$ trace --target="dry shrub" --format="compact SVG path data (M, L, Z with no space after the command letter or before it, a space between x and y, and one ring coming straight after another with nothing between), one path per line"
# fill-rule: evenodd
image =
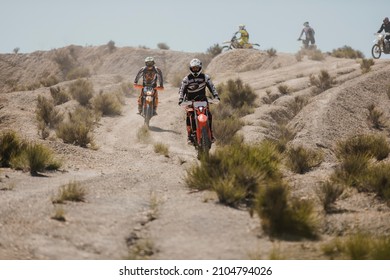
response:
M58 87L50 87L50 93L52 98L55 105L59 105L68 102L70 99L70 97L66 91L61 88L57 86Z
M339 58L349 58L351 59L364 58L364 54L361 51L355 50L351 47L349 46L343 46L343 47L336 49L332 50L331 56L333 56Z
M300 200L292 198L290 196L287 185L281 181L276 181L261 188L256 197L255 211L260 218L263 229L272 236L302 238L316 238L317 236L318 225L315 210L312 202L305 200Z
M222 47L217 43L210 47L206 50L206 53L212 55L210 56L215 57L221 53L222 53Z
M103 115L109 116L120 115L122 106L118 94L114 93L102 93L102 92L95 96L92 101L93 107L96 111Z
M89 104L90 100L93 96L93 91L94 93L92 82L88 80L82 79L77 79L75 82L71 83L69 87L69 91L72 97L79 102L80 105L85 106Z
M37 99L36 116L38 123L42 123L50 128L56 128L59 123L63 120L63 116L57 108L55 108L53 100L50 100L43 96L39 95Z
M11 165L10 163L13 157L17 156L21 153L22 145L23 147L23 142L20 138L15 131L9 130L2 132L0 136L0 166L3 167L10 167Z
M80 106L75 109L75 111L68 114L68 120L64 121L60 123L56 131L57 136L67 143L83 147L87 147L89 145L93 145L93 141L92 132L94 128L95 116L92 111Z
M325 70L321 70L320 74L316 77L314 75L310 75L310 84L316 87L316 88L314 91L314 93L318 94L331 88L335 83L335 81L333 77L331 77L329 73Z
M107 47L110 53L113 53L116 49L115 42L112 40L111 40L107 43Z
M372 60L374 59L362 59L362 61L360 63L361 67L360 67L363 74L367 73L371 71L371 66L372 66L376 63Z
M50 75L47 77L41 78L40 80L40 84L45 87L50 87L54 85L58 84L59 80L58 79L55 75Z
M165 157L169 157L169 147L166 145L162 143L159 142L154 144L154 152L165 156Z
M383 116L384 113L382 111L378 110L374 104L372 104L368 106L369 113L368 118L368 119L371 123L373 127L373 128L381 130L386 127L386 122Z
M84 202L85 200L86 191L85 188L83 188L79 182L74 181L60 187L58 194L52 201L54 203L64 203L65 201Z
M330 213L334 211L334 204L337 199L341 196L344 190L343 186L334 182L328 181L321 183L320 187L317 190L317 194L319 198L326 213Z
M68 72L66 76L66 80L73 80L77 79L86 78L91 76L90 73L89 69L85 67L75 67Z
M228 80L226 84L221 84L218 88L218 92L220 93L222 104L228 104L234 109L241 108L246 104L251 107L255 105L254 103L257 97L252 88L248 84L244 84L241 79L237 78L236 80Z
M64 78L66 77L70 70L74 68L77 65L76 60L74 56L72 56L70 51L66 49L55 50L53 61L56 62L62 73Z
M278 86L279 93L280 92L282 94L286 94L290 93L290 88L286 85L282 85L284 84Z
M318 166L323 160L323 155L320 151L308 149L300 145L300 146L288 148L286 152L286 158L288 167L293 171L300 174L303 174L309 171L314 167Z
M266 51L269 57L273 57L277 55L277 50L273 48L271 48L267 50Z
M157 47L162 50L168 50L171 48L165 43L160 42L160 43L157 44Z

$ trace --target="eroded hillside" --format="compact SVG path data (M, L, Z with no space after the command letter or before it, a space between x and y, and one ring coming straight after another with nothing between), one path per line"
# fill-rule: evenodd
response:
M162 50L135 48L121 48L111 51L105 46L97 47L70 46L61 50L71 54L74 64L89 69L95 93L118 89L122 83L131 83L145 56L153 56L166 75L166 88L160 95L159 115L152 119L149 141L140 141L137 135L144 121L136 112L136 94L127 96L120 116L101 118L94 132L97 149L89 149L62 143L53 133L46 141L39 138L35 118L35 106L38 95L50 96L49 87L36 86L33 90L21 90L50 75L58 76L58 86L66 88L72 81L63 81L63 72L54 60L56 50L26 54L0 55L0 130L12 129L30 140L43 142L52 148L64 162L61 172L48 173L43 177L32 177L27 173L6 168L1 168L0 195L0 259L120 259L129 257L129 250L137 246L147 251L151 259L246 259L254 257L268 259L276 247L282 259L326 259L321 247L324 243L336 237L363 230L375 235L389 235L390 229L388 206L375 195L350 189L336 204L337 211L326 215L321 209L316 190L320 183L328 180L338 164L335 154L335 145L338 140L362 133L382 134L388 139L388 126L376 130L368 120L369 106L373 104L383 113L383 118L388 120L390 100L388 94L390 65L387 60L377 60L369 73L363 75L358 60L327 57L318 62L305 56L299 62L294 54L280 54L270 57L265 51L237 50L220 54L208 63L205 55ZM317 240L275 240L263 232L258 217L251 217L246 210L240 210L221 205L213 192L191 192L186 188L183 178L188 168L197 162L194 149L186 144L184 113L177 103L177 86L173 81L186 73L187 64L193 56L203 56L207 65L205 72L209 73L217 85L238 78L250 85L258 97L254 112L244 117L245 125L239 132L247 142L254 143L267 139L278 139L281 123L295 134L288 145L300 145L321 150L325 156L323 162L305 174L297 174L284 169L284 177L291 187L294 196L315 201L321 223L321 237ZM67 222L59 222L51 218L58 207L51 202L61 186L75 180L79 182L87 189L86 201L82 203L71 202L61 205ZM327 71L334 80L331 88L317 93L309 76L317 77L322 70ZM163 143L169 147L169 157L154 152L154 143ZM279 92L281 84L289 89L288 94ZM62 108L72 107L73 100Z

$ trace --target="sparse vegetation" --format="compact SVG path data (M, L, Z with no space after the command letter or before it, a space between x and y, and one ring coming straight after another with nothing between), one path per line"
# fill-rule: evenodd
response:
M107 43L107 47L110 53L113 53L116 49L115 42L112 40L111 40Z
M84 78L90 77L90 72L88 68L82 67L75 67L68 71L67 75L66 76L66 80L72 80Z
M386 125L385 120L383 115L384 113L378 109L377 108L375 105L376 104L372 104L368 106L369 116L368 114L368 119L371 123L373 127L373 128L381 130L386 127Z
M68 119L60 123L56 131L57 136L67 143L83 147L88 147L88 145L94 146L92 132L94 128L95 116L93 112L83 107L79 106L74 112L69 112Z
M355 50L351 47L349 46L343 46L343 47L336 49L333 50L331 54L331 56L333 56L339 58L349 58L351 59L364 58L364 54L361 51Z
M171 48L165 43L160 42L160 43L157 44L157 47L162 50L168 50Z
M316 87L316 88L314 91L314 93L318 94L331 88L335 83L335 81L333 77L331 77L329 73L325 70L321 70L320 74L316 77L314 75L310 75L310 84Z
M116 93L103 93L101 92L92 99L93 108L99 113L103 115L104 116L111 116L120 115L121 113L122 106L119 100L118 94Z
M50 100L43 96L39 95L37 101L37 105L35 113L36 113L36 116L38 123L43 123L45 127L46 126L50 128L56 128L63 118L63 116L57 108L55 108L53 100Z
M57 86L58 87L50 87L50 92L51 96L53 99L54 105L59 105L68 102L70 99L70 97L66 91L61 88Z
M63 222L67 221L66 220L65 216L65 212L63 208L61 207L57 207L56 206L55 211L54 215L51 218L58 221Z
M335 210L334 209L334 204L337 199L341 196L345 188L341 185L331 181L325 181L327 182L322 182L320 186L317 191L317 194L322 204L323 208L326 213L330 213Z
M169 147L166 145L162 143L159 142L154 144L154 149L155 153L157 153L166 156L164 157L169 157Z
M290 92L290 88L286 85L282 84L278 86L278 89L280 93L286 95L284 94L289 94Z
M85 201L86 191L84 187L82 187L80 183L76 181L74 181L60 187L57 196L51 200L54 203L63 203L66 201L83 202Z
M15 131L9 130L1 133L0 138L0 166L3 167L10 167L12 158L17 156L21 153L22 147L24 143L20 138Z
M143 143L147 143L151 141L151 137L150 132L147 126L145 125L144 125L140 127L137 132L137 138L139 142Z
M87 106L89 104L90 100L93 96L93 91L94 93L92 82L88 80L84 79L77 79L75 82L71 83L69 87L69 91L72 97L79 102L79 104L83 106Z
M360 63L361 67L361 70L363 74L367 73L371 71L371 66L372 66L376 63L372 60L374 59L362 59Z
M277 55L277 50L273 48L271 48L267 50L266 51L269 57L273 57Z
M301 174L305 173L309 171L314 167L319 165L322 161L323 157L322 153L318 151L306 148L300 145L301 146L287 148L286 155L287 164L291 170L297 173Z
M214 45L208 48L206 52L206 53L211 55L212 57L216 57L218 55L222 52L222 47L218 44L214 44Z

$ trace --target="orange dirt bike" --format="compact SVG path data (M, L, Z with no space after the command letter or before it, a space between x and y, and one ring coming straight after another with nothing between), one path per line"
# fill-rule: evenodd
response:
M154 114L155 102L155 97L157 93L157 91L161 91L164 89L160 87L158 87L144 86L136 84L134 84L134 88L138 88L142 89L142 97L141 95L142 101L142 107L141 116L144 117L144 123L148 128L149 126L150 121Z
M256 43L247 43L242 46L239 42L239 40L236 35L237 34L234 34L230 41L225 41L223 42L222 51L225 51L235 49L254 49L254 47L260 47L260 45Z
M218 104L220 100L216 99L208 99L208 101L185 101L180 104L185 108L185 109L190 118L191 128L191 135L195 149L197 150L197 155L198 159L209 156L209 150L211 149L212 141L208 114L209 110L208 108L208 104Z
M374 44L372 48L372 54L373 58L378 59L380 58L382 53L387 54L389 54L390 52L390 42L387 40L385 40L385 37L390 35L390 33L375 33L374 35L378 36L377 37L374 41Z

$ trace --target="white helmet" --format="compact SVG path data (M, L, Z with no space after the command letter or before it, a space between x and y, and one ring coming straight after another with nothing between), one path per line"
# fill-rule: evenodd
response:
M239 26L239 30L241 30L245 29L245 25L244 24L240 24Z
M145 60L145 65L149 67L154 66L155 62L154 63L154 58L152 57L146 57Z
M202 69L202 63L199 59L195 58L191 60L189 70L190 68L190 72L196 77L201 73Z

